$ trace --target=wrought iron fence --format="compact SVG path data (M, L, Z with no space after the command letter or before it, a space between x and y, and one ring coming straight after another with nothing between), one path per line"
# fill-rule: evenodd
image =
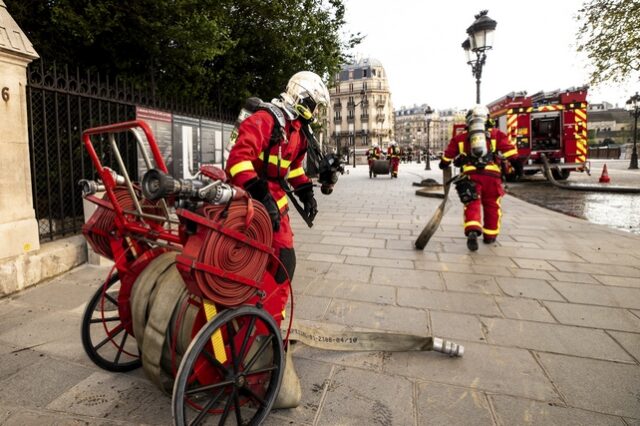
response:
M80 68L59 67L54 63L49 67L42 59L31 64L28 70L27 98L32 190L35 214L39 224L39 234L42 241L51 240L79 232L84 222L82 199L77 182L83 178L95 178L95 170L82 144L81 133L87 128L135 119L137 105L170 111L200 117L233 121L233 114L203 108L198 105L164 101L153 96L153 91L136 88L131 84L87 72L81 73ZM132 179L137 179L137 149L130 133L117 136L117 143ZM103 164L117 169L110 147L106 140L95 140L95 146Z

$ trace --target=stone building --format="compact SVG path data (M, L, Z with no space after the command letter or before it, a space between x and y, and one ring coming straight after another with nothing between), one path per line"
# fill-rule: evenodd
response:
M374 141L382 147L388 145L389 141L393 139L393 110L390 91L385 70L380 61L370 58L365 58L344 67L335 77L334 83L330 89L331 100L328 112L328 134L325 144L339 152L351 155L355 150L359 163L365 162L364 154Z
M426 103L419 106L407 107L403 107L395 111L395 131L396 139L400 146L406 149L410 147L414 150L426 151L428 141L430 150L433 154L443 151L452 136L454 124L464 123L464 119L465 111L461 111L456 109L444 109L434 111L429 120L426 119L425 112L428 106ZM427 138L427 126L430 130Z
M614 142L618 144L626 143L631 141L633 124L630 114L625 109L616 107L606 101L602 103L596 103L588 105L587 118L587 124L589 144L610 144Z

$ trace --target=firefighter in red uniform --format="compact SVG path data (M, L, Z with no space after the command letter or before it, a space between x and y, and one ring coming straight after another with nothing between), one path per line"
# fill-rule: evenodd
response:
M397 178L400 159L400 149L395 141L391 141L391 142L387 150L387 157L389 158L392 171L392 178Z
M510 163L515 173L522 174L522 167L517 157L518 151L503 132L495 128L488 127L488 111L486 107L481 105L476 105L467 115L467 130L452 138L442 156L439 167L445 170L453 160L455 165L461 167L466 178L458 181L455 186L464 204L464 231L467 238L467 247L472 251L476 251L478 247L477 238L483 234L483 242L489 244L494 242L500 233L500 219L502 215L500 204L500 200L504 193L502 185L499 153Z
M317 204L314 196L312 183L305 173L302 165L307 149L307 140L303 127L311 123L319 105L329 105L329 92L319 76L312 72L304 71L295 74L288 82L285 92L248 117L239 125L237 139L231 150L227 161L226 170L233 184L245 188L253 198L261 202L268 211L274 229L273 246L291 279L295 271L296 259L293 244L293 235L288 217L289 203L284 187L290 185L298 199L303 203L305 220L312 221L317 213ZM282 268L273 265L276 282L284 282L286 276Z
M374 161L380 159L382 153L380 148L378 147L377 143L374 142L371 148L366 151L366 156L368 161L369 169L369 176L370 178L375 177L375 175L373 171L373 167Z

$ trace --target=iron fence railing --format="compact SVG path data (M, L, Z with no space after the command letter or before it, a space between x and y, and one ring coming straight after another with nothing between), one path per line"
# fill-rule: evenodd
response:
M232 114L205 108L198 105L175 102L167 102L152 95L153 91L138 89L132 85L88 72L81 73L79 68L49 66L40 59L28 67L27 102L33 202L41 241L51 240L80 232L84 220L82 198L77 182L84 178L95 178L95 171L81 142L81 134L87 128L135 119L137 105L228 122L232 122L234 118ZM117 143L132 179L137 180L137 150L131 134L122 134L117 136ZM117 169L110 147L106 140L96 139L95 146L103 164Z

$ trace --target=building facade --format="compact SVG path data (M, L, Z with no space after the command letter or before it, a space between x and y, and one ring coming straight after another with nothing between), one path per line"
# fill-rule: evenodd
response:
M609 145L614 143L621 144L630 142L632 138L632 129L633 125L630 114L624 109L615 107L611 104L606 102L596 104L596 103L588 105L587 118L587 124L589 143L591 145L600 145L604 144Z
M434 112L427 121L425 113L428 107L427 103L419 106L407 107L403 107L395 111L395 137L399 145L405 149L411 148L415 153L417 149L425 153L428 145L430 153L435 154L445 149L452 136L454 124L464 123L465 111L461 111L456 109L446 109L434 111Z
M355 151L359 162L364 162L364 153L375 141L381 147L386 146L393 138L393 110L390 91L385 70L380 61L370 58L366 58L344 67L335 77L335 81L330 90L331 100L328 112L328 134L325 143L332 149L344 155L351 155Z

